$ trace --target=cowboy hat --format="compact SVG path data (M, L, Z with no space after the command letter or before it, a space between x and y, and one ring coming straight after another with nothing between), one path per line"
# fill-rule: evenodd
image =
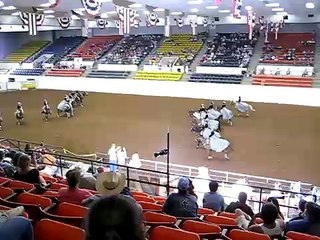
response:
M121 193L121 192L125 186L126 182L126 177L123 173L115 172L106 172L104 173L100 173L97 178L96 185L96 189L100 194L107 195L115 195Z

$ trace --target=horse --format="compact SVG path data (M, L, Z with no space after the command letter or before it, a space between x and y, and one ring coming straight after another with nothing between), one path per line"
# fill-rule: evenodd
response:
M58 104L57 109L57 118L58 116L59 118L61 113L65 113L68 118L71 116L73 116L73 108L71 104L71 103L64 99L65 100L63 100Z
M238 113L238 117L242 116L245 117L249 117L249 113L252 111L253 112L257 111L253 108L253 106L245 102L241 101L241 100L240 96L238 101L231 101L230 105L232 106L233 105L237 109Z

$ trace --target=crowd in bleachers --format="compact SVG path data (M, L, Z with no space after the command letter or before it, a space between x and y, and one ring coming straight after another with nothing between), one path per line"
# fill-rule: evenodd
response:
M35 76L39 76L43 74L44 73L44 69L40 68L36 68L28 69L19 68L17 69L16 69L9 74L14 75L20 75Z
M164 36L159 34L160 35L132 35L127 37L110 52L102 58L102 63L113 64L127 64L131 65L132 64L139 65L146 57L150 52L156 48L159 42Z
M263 50L263 54L260 60L261 63L281 64L300 65L313 66L314 62L315 48L315 35L312 33L278 33L278 40L274 39L272 35L269 36L269 42L265 43Z
M189 80L191 82L198 82L213 83L217 83L236 84L240 84L242 80L243 76L244 75L233 75L215 74L208 74L196 73L192 73L192 74Z
M35 240L60 240L71 239L76 240L89 239L93 240L104 239L120 239L127 240L131 239L142 240L147 239L154 240L166 238L176 240L181 239L183 233L186 239L193 239L198 240L205 236L210 239L244 239L239 236L244 235L245 239L268 239L273 238L282 239L285 234L292 239L313 239L308 234L313 235L315 240L320 234L320 206L312 202L300 201L299 206L300 212L292 219L288 220L283 217L277 198L271 196L262 206L260 212L255 213L247 202L247 196L246 192L240 192L238 199L226 206L224 198L219 192L219 184L213 180L209 181L208 192L204 194L202 201L204 208L199 207L197 201L199 197L191 179L187 177L181 177L177 184L178 191L170 194L167 198L158 196L151 196L145 193L131 190L126 186L126 176L119 172L111 172L101 167L96 174L84 173L78 168L73 168L67 171L65 179L38 171L44 168L39 163L52 163L53 159L46 155L46 149L41 146L35 150L27 147L24 152L4 150L0 150L0 221L0 238L11 240L32 240L35 234Z
M206 53L201 62L201 66L226 67L240 67L245 68L249 66L250 59L253 54L253 49L257 41L256 37L250 40L247 33L218 33L212 40L207 42L208 48Z

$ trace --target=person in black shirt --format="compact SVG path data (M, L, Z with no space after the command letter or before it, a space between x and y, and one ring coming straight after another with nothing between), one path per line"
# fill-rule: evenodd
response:
M226 212L235 213L236 208L237 209L240 209L252 218L254 215L254 214L251 207L246 204L247 198L247 194L244 192L240 192L238 196L238 201L236 202L231 202L227 207L225 210Z
M33 184L46 184L45 180L43 178L38 170L31 167L31 160L29 156L25 154L22 154L19 159L18 162L18 171L15 172L14 177L15 180L21 181Z

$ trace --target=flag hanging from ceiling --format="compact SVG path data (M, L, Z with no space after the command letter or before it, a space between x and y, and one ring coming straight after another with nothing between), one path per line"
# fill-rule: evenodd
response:
M147 13L146 16L146 23L147 27L153 26L157 26L156 25L159 21L157 13L153 12L149 13Z
M241 18L241 12L242 4L242 0L232 0L232 11L234 18Z
M96 19L96 24L99 29L104 29L108 23L107 20L103 19Z
M48 7L52 9L53 9L59 5L60 1L61 0L49 0L49 3L52 4Z
M100 0L81 0L82 4L86 11L89 15L93 15L94 16L100 13L102 5L102 1Z
M119 27L123 28L123 34L129 34L131 29L131 27L136 16L136 10L128 8L122 7L124 6L119 6L115 5L115 8L118 15L119 21L122 22Z
M206 17L205 16L202 20L203 25L205 28L208 24L208 18Z
M42 14L31 13L19 12L19 16L23 24L28 26L29 34L30 35L34 36L37 35L37 27L42 25L42 24L44 20L44 15Z
M177 26L181 28L184 24L184 20L183 17L179 17L174 19L176 22Z
M123 29L124 30L123 26L123 22L119 20L115 20L115 25L117 29L118 27L119 31L119 35L124 35Z
M253 30L255 26L255 14L252 10L248 10L247 16L247 20L249 35L249 39L251 40L253 36Z
M215 0L215 4L218 5L220 5L222 2L222 0Z
M61 18L57 18L57 20L61 28L66 29L70 26L71 22L71 18L69 17L59 17Z

